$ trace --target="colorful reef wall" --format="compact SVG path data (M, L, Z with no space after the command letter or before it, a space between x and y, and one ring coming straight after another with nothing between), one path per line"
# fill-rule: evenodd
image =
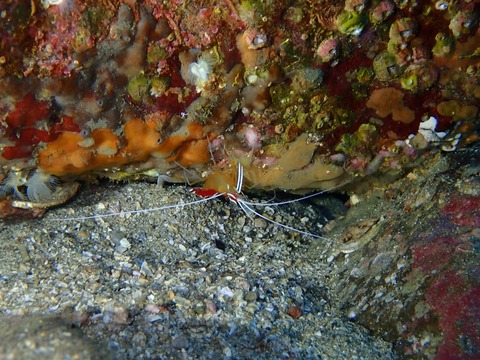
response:
M479 58L479 4L475 1L276 1L146 1L8 0L0 5L1 30L0 57L0 176L4 215L12 213L12 207L44 207L64 201L76 191L73 180L106 177L113 179L157 178L160 182L207 183L216 190L234 183L238 163L244 167L244 185L249 188L300 191L329 188L346 182L397 177L433 151L451 151L478 140Z

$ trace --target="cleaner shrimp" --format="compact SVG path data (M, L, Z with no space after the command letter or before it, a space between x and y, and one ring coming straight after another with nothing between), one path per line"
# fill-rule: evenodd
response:
M242 190L244 177L244 170L242 165L238 163L237 170L236 183L233 187L224 174L215 173L208 177L203 188L193 188L189 191L201 197L201 199L178 204L165 205L151 208L135 210L130 210L105 214L98 214L86 216L60 218L54 219L58 221L74 221L105 218L124 215L143 214L171 209L176 209L203 203L222 197L226 198L231 202L239 206L244 213L252 220L254 215L270 223L285 229L291 231L307 236L320 239L334 243L334 240L306 231L282 223L265 216L253 208L256 207L279 206L298 202L315 197L339 187L343 186L344 183L330 189L317 192L298 198L290 200L278 202L253 202L245 200Z

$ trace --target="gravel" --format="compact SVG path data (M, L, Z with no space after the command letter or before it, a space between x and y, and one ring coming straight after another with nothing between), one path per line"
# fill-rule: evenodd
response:
M309 258L306 250L314 242L323 242L327 249L332 242L299 234L245 213L235 204L220 198L193 205L146 213L124 214L103 218L61 221L57 219L123 212L172 204L183 204L199 199L182 187L162 187L148 183L102 184L82 188L79 196L68 204L48 212L43 219L0 223L0 264L0 309L2 313L0 328L0 357L47 359L88 358L143 359L191 358L326 359L396 359L391 344L369 335L365 329L350 321L337 307L324 280L328 273L326 260ZM288 226L319 234L326 216L341 211L341 205L330 198L325 204L318 200L289 206L256 208L259 212ZM39 336L39 331L30 329L43 329L44 336Z

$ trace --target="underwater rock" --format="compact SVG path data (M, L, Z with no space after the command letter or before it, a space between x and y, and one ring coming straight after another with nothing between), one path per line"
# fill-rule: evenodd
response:
M429 160L423 167L412 172L408 177L392 183L385 188L373 190L359 196L345 217L328 224L328 236L340 239L327 250L324 245L312 244L310 255L313 263L326 258L330 268L330 287L334 292L336 300L352 320L365 326L384 338L395 342L400 353L407 358L463 359L475 359L480 345L480 337L477 330L480 323L480 308L478 300L480 279L478 271L479 254L478 250L480 218L480 189L477 177L479 163L478 148L466 149L466 154L452 153L448 157L438 156Z
M367 178L374 173L378 176L428 157L428 148L417 149L408 137L417 133L421 121L435 115L447 139L457 139L458 146L472 144L478 140L478 114L460 118L453 116L439 104L455 101L467 108L479 100L480 90L476 76L477 4L458 3L458 15L438 4L421 4L399 1L348 1L342 4L326 1L310 6L223 1L181 4L174 1L90 1L51 2L41 8L15 1L0 5L3 21L9 25L1 29L3 51L0 55L0 91L1 180L7 183L14 172L41 173L58 178L53 188L64 182L97 178L128 179L162 176L174 182L190 181L201 182L215 172L235 172L237 161L245 165L246 184L255 188L301 190L337 185L346 178ZM309 144L299 149L309 161L293 171L282 165L286 149L305 141ZM21 200L22 191L1 192L2 198ZM360 134L371 125L376 129L370 141L365 141ZM429 147L442 149L442 144L428 143ZM466 26L466 30L458 30L458 23ZM259 180L263 173L268 179Z

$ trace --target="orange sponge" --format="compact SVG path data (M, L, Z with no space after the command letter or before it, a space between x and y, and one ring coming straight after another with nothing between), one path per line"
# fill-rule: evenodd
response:
M72 132L63 132L53 141L48 143L46 148L40 151L38 155L38 166L48 173L58 176L63 176L71 174L78 174L84 172L91 160L92 154L90 149L80 146L79 143L84 140L83 136L81 134Z
M160 134L155 130L156 126L156 121L144 121L141 119L134 119L127 122L124 127L124 136L127 143L125 147L122 150L122 157L131 161L141 161L146 159L152 152L158 148L158 143L160 139Z
M172 156L166 159L169 161L175 161L181 165L185 167L189 166L194 165L204 164L210 161L211 156L208 150L208 139L201 139L199 140L194 140L186 141L181 145L176 153Z
M183 166L187 166L207 163L210 159L208 148L208 140L201 125L197 124L188 124L176 133L159 143L161 137L157 129L157 122L153 120L132 119L124 125L124 141L125 145L121 147L119 138L109 128L99 128L92 131L89 138L85 139L81 134L73 132L62 132L58 138L46 144L46 148L38 152L38 166L47 173L58 176L75 175L92 170L109 168L135 162L141 162L147 160L152 154L167 158L167 161L176 162Z
M110 157L114 155L118 152L118 137L109 129L105 129L97 129L93 130L90 136L94 141L94 146L96 150L97 156L101 156Z

